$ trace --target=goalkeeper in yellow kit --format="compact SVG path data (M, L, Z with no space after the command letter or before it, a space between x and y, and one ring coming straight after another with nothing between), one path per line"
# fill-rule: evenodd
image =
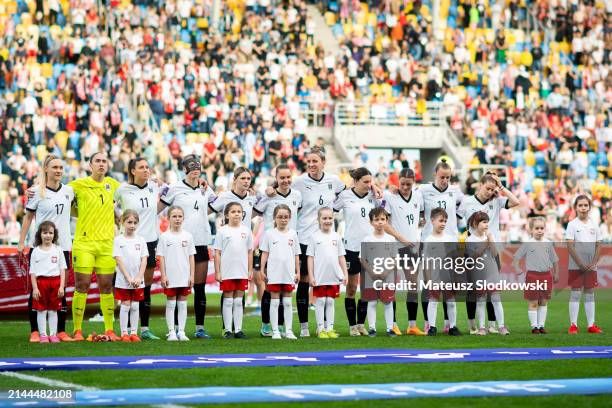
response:
M113 280L116 264L113 254L113 246L115 231L114 194L120 185L118 181L106 176L109 166L109 160L104 153L100 152L93 155L90 159L91 176L75 180L68 184L74 189L75 199L73 203L78 212L78 217L72 252L75 277L75 288L72 304L74 331L74 340L84 341L82 330L82 322L92 274L95 270L100 294L100 305L104 318L105 334L113 341L120 340L113 330L114 301L113 292Z

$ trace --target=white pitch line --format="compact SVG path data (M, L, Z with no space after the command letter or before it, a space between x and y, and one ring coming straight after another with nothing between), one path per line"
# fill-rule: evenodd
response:
M83 391L100 391L101 389L94 387L85 386L78 384L57 380L31 375L8 371L0 371L0 375L8 377L16 378L21 380L59 388L68 388ZM181 405L167 404L153 405L156 408L188 408Z

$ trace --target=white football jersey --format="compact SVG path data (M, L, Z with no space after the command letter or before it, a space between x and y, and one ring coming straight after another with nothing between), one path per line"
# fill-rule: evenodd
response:
M61 269L66 269L67 267L65 257L62 248L53 244L49 250L43 250L40 246L33 249L32 255L30 261L30 267L29 274L39 277L41 276L48 277L60 276Z
M506 197L501 197L493 198L485 202L481 202L475 195L470 196L464 196L459 206L457 213L467 223L469 219L474 213L479 211L484 212L489 216L489 230L493 236L496 242L500 242L500 213L502 208L507 208L508 198Z
M210 208L216 213L222 216L226 205L236 201L241 204L243 211L243 215L242 224L251 230L251 221L254 207L257 200L257 197L248 194L248 193L243 196L239 195L233 191L226 191L219 194L210 204Z
M490 247L489 249L488 247L480 257L480 260L484 266L481 268L474 268L479 272L479 276L495 276L499 272L496 260L492 255ZM475 234L471 234L465 239L466 254L470 257L475 259L475 256L481 253L486 245L488 245L487 241L488 239L486 235L479 237Z
M196 251L192 234L185 230L176 233L169 230L161 234L158 242L156 254L162 257L169 283L169 288L179 288L188 287L190 275L190 256L195 255Z
M420 214L424 209L423 199L419 191L413 189L408 197L403 197L400 193L394 194L387 191L383 192L383 199L382 206L391 216L390 221L393 228L411 242L416 242L420 241L420 235L419 226Z
M215 236L214 249L221 251L220 269L222 280L235 279L248 279L249 270L248 269L248 251L253 250L253 237L250 228L242 224L238 227L232 227L226 224L220 228Z
M41 197L39 188L34 189L34 196L27 201L26 210L35 213L35 220L34 231L38 231L39 226L42 222L47 221L53 222L58 230L58 243L63 251L70 251L72 247L72 237L70 227L70 218L71 204L74 198L74 192L71 186L61 184L58 190L53 190L47 187L45 193L45 198ZM30 246L34 241L34 235L30 240Z
M291 218L287 227L295 231L297 227L298 211L302 205L302 196L300 192L292 188L286 196L281 194L277 188L276 195L272 197L263 196L258 199L255 205L255 209L258 213L263 214L264 224L265 231L274 228L274 224L273 213L275 208L280 204L285 204L291 209Z
M432 209L440 207L446 210L448 218L445 230L445 234L452 236L456 242L459 233L457 223L457 210L463 198L463 194L457 186L449 185L445 190L441 191L432 183L419 186L418 190L421 194L423 198L426 223L422 232L422 242L432 233L432 227L430 215Z
M290 229L281 233L276 227L265 231L261 239L259 247L261 251L269 253L267 264L267 275L269 284L295 284L294 280L296 272L296 266L295 257L301 254L296 231Z
M540 241L531 238L527 241L522 243L518 250L515 253L514 258L519 260L524 257L527 271L538 272L549 272L559 260L552 242L545 238Z
M208 220L208 205L213 201L215 196L213 191L209 186L205 190L199 187L192 187L183 180L171 185L163 189L160 201L166 205L173 205L181 207L184 212L184 217L183 228L193 236L193 241L196 246L204 246L209 245L211 238L210 226Z
M380 204L375 198L374 193L371 191L360 197L353 189L342 191L335 200L333 210L338 211L343 210L345 226L344 239L344 244L346 249L354 252L359 252L361 248L361 242L363 238L373 233L373 228L370 223L369 212Z
M302 196L302 207L299 213L297 223L297 232L301 244L308 244L313 233L319 230L318 221L318 210L323 207L333 208L333 204L337 195L345 189L345 184L335 175L323 174L320 180L313 179L307 172L295 178L293 182L292 188L300 192Z
M584 263L589 263L593 261L595 253L596 242L600 242L602 240L600 231L597 225L591 219L587 219L587 223L583 223L579 218L576 218L569 222L566 231L565 236L566 240L573 240L575 249L577 254ZM573 257L569 254L569 270L577 270L579 268Z
M338 233L334 231L327 233L318 230L311 236L311 240L308 244L307 255L313 257L314 266L313 277L317 286L330 285L341 285L344 275L339 262L339 257L346 254L342 240Z
M135 234L142 236L148 242L153 242L157 240L159 236L159 223L157 213L157 202L159 195L159 189L158 184L150 181L141 187L135 184L130 184L124 183L115 191L115 199L122 212L128 209L136 211L139 216L139 223Z
M149 254L145 239L138 235L128 239L125 235L120 235L115 237L113 249L113 257L120 257L128 275L134 278L139 275L141 263L143 258L147 258ZM134 289L126 280L118 266L117 265L116 272L115 287L126 289ZM144 283L140 284L139 288L144 288Z

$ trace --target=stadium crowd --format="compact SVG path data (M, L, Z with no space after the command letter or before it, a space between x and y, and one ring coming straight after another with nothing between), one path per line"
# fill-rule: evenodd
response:
M160 178L169 183L179 180L178 159L193 152L201 156L205 175L218 192L227 189L235 166L246 165L253 171L259 186L266 187L269 170L283 160L297 173L303 172L303 154L312 143L306 132L313 111L326 112L316 124L331 126L334 100L405 104L422 115L425 101L442 101L457 108L448 123L475 150L473 164L509 165L509 185L523 203L517 209L503 212L503 240L524 239L526 215L546 215L549 238L558 239L572 214L571 197L586 191L594 198L594 215L608 241L612 240L609 175L612 170L609 127L610 85L608 78L610 35L606 30L607 10L602 1L441 1L442 26L433 26L431 1L359 1L323 2L323 12L342 44L342 55L332 55L313 42L316 26L303 1L223 1L218 12L210 1L184 0L161 2L146 0L111 1L111 10L100 9L94 0L37 1L28 3L20 1L0 1L0 112L2 187L0 194L0 236L17 237L25 201L24 190L33 183L48 152L65 158L68 180L86 174L86 159L98 151L106 151L112 161L111 175L121 182L126 179L128 161L135 156L146 156ZM463 189L470 193L476 178L469 177Z

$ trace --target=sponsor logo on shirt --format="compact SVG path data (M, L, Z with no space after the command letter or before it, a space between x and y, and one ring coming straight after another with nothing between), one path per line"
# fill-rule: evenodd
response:
M246 239L246 233L241 233L241 237L242 239Z
M289 246L293 246L293 242L294 242L291 238L290 240L289 238L288 243Z
M276 245L279 241L274 241L273 240L272 245Z
M52 256L51 258L51 262L53 263L57 263L58 259L58 257L56 256Z
M141 245L139 244L135 244L135 249L136 251L140 251L141 247Z
M188 242L185 240L183 241L182 242L182 247L187 247Z

